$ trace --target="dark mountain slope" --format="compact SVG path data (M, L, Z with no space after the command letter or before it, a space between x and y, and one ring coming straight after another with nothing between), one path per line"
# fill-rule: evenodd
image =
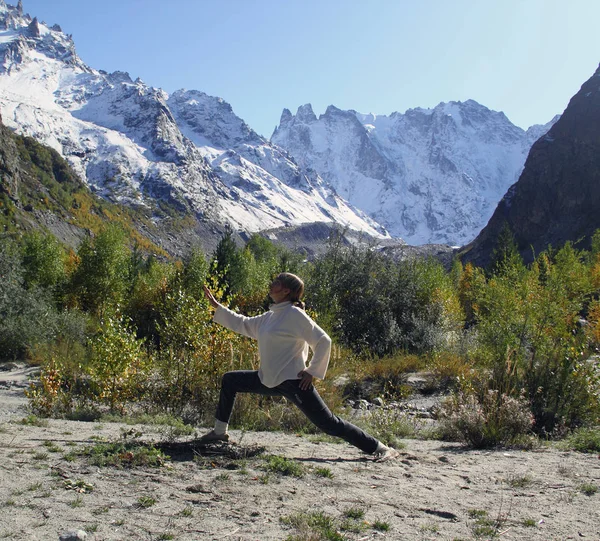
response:
M562 116L546 135L542 136L532 147L519 180L510 188L499 204L489 222L476 239L462 250L463 260L471 261L480 266L486 266L490 260L498 235L506 222L513 233L519 249L526 262L532 261L536 254L550 246L559 247L567 241L579 242L577 247L584 248L589 246L591 234L600 227L600 67L571 100Z

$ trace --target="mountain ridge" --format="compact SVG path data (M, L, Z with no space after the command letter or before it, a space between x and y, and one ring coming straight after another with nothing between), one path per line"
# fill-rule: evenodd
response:
M544 126L534 125L526 131L512 124L502 112L492 111L473 100L462 102L442 102L433 109L415 108L402 113L394 112L389 115L363 114L353 110L344 111L331 105L317 118L310 104L301 105L295 116L287 108L282 112L280 123L274 130L271 141L286 149L300 165L314 168L340 195L384 225L392 235L401 237L411 244L440 243L460 245L472 239L484 225L507 188L516 181L532 143L556 121L557 116Z
M328 222L360 231L379 240L392 237L414 244L465 245L479 232L508 187L517 179L531 144L554 122L524 130L513 125L502 112L492 111L472 100L442 103L432 109L416 108L387 115L362 114L352 110L345 111L331 105L317 118L310 104L299 107L295 116L285 108L270 141L253 131L224 100L193 89L168 93L122 71L111 73L91 68L80 59L71 36L65 35L57 24L51 27L24 13L20 3L16 8L0 0L0 105L7 125L56 149L97 194L113 202L151 208L158 199L204 223L229 224L234 230L247 233ZM291 136L290 125L299 129Z
M0 6L0 104L6 124L20 133L32 136L61 153L94 191L115 202L151 206L151 198L161 198L205 220L251 232L266 228L320 221L334 221L377 237L390 236L379 225L343 200L318 175L300 168L285 153L258 135L233 113L231 106L219 98L213 99L198 91L180 91L170 94L147 85L138 78L134 82L126 72L108 73L88 67L77 55L72 38L63 34L58 27L49 27L1 0Z

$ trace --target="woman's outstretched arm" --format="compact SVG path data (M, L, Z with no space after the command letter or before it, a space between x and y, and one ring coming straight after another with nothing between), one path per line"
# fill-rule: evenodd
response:
M204 293L210 305L216 310L213 320L229 329L254 339L258 339L258 329L265 314L253 317L247 317L232 311L218 302L208 287L205 284L203 287Z

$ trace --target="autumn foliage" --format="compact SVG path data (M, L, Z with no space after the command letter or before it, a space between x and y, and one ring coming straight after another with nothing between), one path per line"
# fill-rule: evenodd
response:
M455 261L449 271L435 260L415 259L396 261L369 246L346 246L334 235L326 252L311 262L256 235L244 246L237 246L230 231L209 257L197 250L181 261L171 261L131 242L118 226L110 227L85 240L77 251L65 249L51 237L30 234L16 240L0 239L0 342L3 359L26 358L41 365L41 374L30 390L31 405L40 414L76 416L81 411L98 414L105 409L124 414L136 409L167 412L195 423L211 417L222 375L226 370L258 367L256 344L213 323L212 312L202 294L202 285L207 282L218 298L234 309L251 316L268 308L267 283L280 271L296 272L306 280L306 301L311 314L334 337L336 351L331 364L332 373L380 379L385 396L403 396L402 370L429 370L439 390L451 394L444 417L471 434L462 438L476 445L505 442L520 432L533 431L548 437L579 427L597 425L600 411L600 236L595 236L591 251L580 251L571 244L539 254L531 265L525 266L505 235L508 248L497 250L493 265L488 270ZM323 391L333 403L342 403L333 390L326 382ZM511 428L505 426L511 416L522 420ZM261 408L269 408L270 400L261 400Z

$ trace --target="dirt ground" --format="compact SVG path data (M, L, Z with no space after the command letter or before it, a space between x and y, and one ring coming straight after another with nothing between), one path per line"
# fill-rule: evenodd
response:
M600 539L600 493L592 490L600 485L600 457L546 447L533 451L506 450L472 451L457 444L435 441L405 440L399 460L378 464L353 447L324 438L277 433L232 432L236 444L199 449L189 435L167 445L164 434L157 427L56 420L49 420L46 427L19 424L27 414L23 391L29 370L20 367L0 373L0 539L56 540L67 531L86 530L88 540L282 540L297 535L304 541L319 539L297 529L301 518L320 512L332 520L341 537L348 540L465 540L469 539L538 540ZM124 435L160 445L172 456L162 467L122 468L93 466L85 456L70 457L70 452L92 447L103 441L118 441ZM286 457L301 465L305 474L300 477L265 471L268 455ZM264 447L266 453L240 460L234 457Z

